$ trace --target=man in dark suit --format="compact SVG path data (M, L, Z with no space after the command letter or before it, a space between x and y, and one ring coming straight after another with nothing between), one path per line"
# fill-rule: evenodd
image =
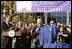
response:
M11 27L14 27L12 26L14 25L9 22L10 18L9 14L8 16L7 14L2 24L2 31L9 31ZM8 37L2 37L2 41L1 41L3 48L11 48L12 46L12 38Z

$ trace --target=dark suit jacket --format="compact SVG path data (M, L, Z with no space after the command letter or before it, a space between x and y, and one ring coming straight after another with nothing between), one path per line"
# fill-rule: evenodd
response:
M2 35L2 46L7 48L11 48L12 42L12 38L8 37L3 37ZM3 32L4 31L8 31L12 26L12 24L8 23L7 25L6 22L3 22L2 27Z

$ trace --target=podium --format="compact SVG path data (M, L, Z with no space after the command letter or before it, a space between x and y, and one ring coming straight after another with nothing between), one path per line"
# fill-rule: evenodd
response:
M11 38L13 38L12 41L12 47L13 49L16 41L16 37L17 38L21 37L21 32L20 31L16 31L14 36ZM10 31L3 31L2 36L5 37L9 37L8 32Z
M15 37L20 37L21 36L21 32L19 31L15 32L14 38ZM7 37L9 37L8 32L10 31L3 31L3 32L2 36Z

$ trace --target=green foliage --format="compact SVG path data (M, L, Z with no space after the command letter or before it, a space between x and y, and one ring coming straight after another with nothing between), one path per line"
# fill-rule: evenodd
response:
M12 17L12 22L15 22L16 23L20 21L20 16L16 15L17 16Z
M25 22L28 23L36 22L36 21L35 17L30 14L19 14L17 15L12 17L12 22L18 23L17 22L21 21L25 23Z
M30 13L18 14L14 13L14 12L13 10L13 15L15 16L11 17L12 18L12 22L18 23L16 22L23 21L25 23L29 23L36 22L37 16L36 15L28 14ZM14 4L14 1L8 2L10 1L1 1L1 8L2 12L1 10L2 16L4 13L3 10L7 10L6 11L5 15L6 14L10 13L9 12L9 7L10 3L13 7Z

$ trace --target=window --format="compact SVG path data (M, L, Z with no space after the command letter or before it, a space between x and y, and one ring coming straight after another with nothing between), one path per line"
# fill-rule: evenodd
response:
M71 11L69 14L69 24L71 24Z
M67 17L65 16L63 16L62 20L63 18L63 24L66 25L67 19L66 21Z
M60 23L62 23L62 17L60 16L56 16L56 21Z

